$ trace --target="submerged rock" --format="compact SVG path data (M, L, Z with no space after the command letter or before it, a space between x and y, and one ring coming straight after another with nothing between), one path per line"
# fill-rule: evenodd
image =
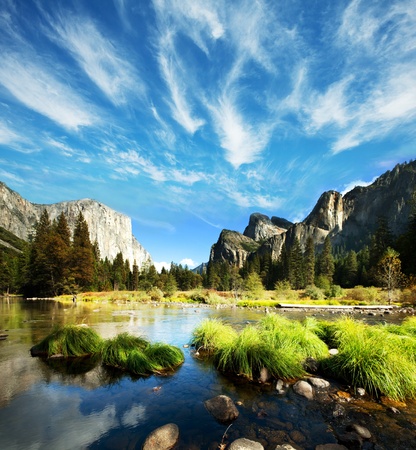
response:
M156 429L149 434L145 441L142 448L144 450L171 450L176 444L179 439L179 429L177 425L172 423L170 423Z
M204 404L207 409L218 421L226 423L235 420L239 416L239 412L234 403L232 399L227 396L223 395L218 396L213 398L205 401Z
M371 439L372 436L369 430L366 428L358 424L353 424L347 427L347 431L352 431L358 434L361 438L366 439Z
M257 442L245 438L241 438L232 442L228 448L230 450L264 450L264 449L263 445Z
M349 450L344 445L333 443L330 443L326 444L321 444L316 446L315 449L316 450Z

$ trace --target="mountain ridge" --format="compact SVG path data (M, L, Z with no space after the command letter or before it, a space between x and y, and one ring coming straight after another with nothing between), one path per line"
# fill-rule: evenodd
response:
M131 265L135 261L139 267L152 263L151 255L144 248L135 237L132 232L131 218L114 210L100 202L86 198L80 200L64 201L51 204L43 204L33 203L23 198L20 194L8 187L5 183L0 181L0 226L12 233L19 238L28 241L36 223L39 219L42 212L46 210L51 220L55 219L63 212L67 219L69 227L72 233L78 216L81 211L88 225L91 242L97 241L101 257L113 260L120 251L124 259L128 259Z
M376 228L378 218L385 216L394 236L404 232L409 216L412 196L416 191L416 160L408 163L398 164L378 177L374 182L367 186L357 186L344 195L334 190L323 192L312 210L302 222L294 223L274 216L270 219L264 214L257 212L250 215L249 222L243 233L227 230L221 232L217 242L211 246L210 262L227 261L241 268L247 258L256 255L263 256L269 254L275 261L279 256L283 245L291 245L297 238L304 250L308 238L312 237L315 246L321 246L328 235L333 244L355 250L368 241L371 234Z

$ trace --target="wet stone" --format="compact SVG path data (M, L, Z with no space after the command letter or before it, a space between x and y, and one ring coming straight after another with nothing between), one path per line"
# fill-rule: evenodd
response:
M348 448L343 445L339 444L329 443L327 444L321 444L316 446L315 449L316 450L348 450Z
M313 392L312 387L308 382L301 380L294 384L293 389L296 394L306 397L309 401L313 399Z
M149 434L145 441L143 445L143 450L169 450L173 448L176 444L179 438L179 429L176 424L170 423L156 429Z
M330 385L330 383L328 381L321 378L313 377L309 377L308 380L308 382L316 388L321 389L325 389L329 387Z
M274 450L296 450L292 445L288 444L280 444L282 445L277 445Z
M240 415L232 399L224 395L220 395L204 402L206 408L218 421L226 423L234 420Z
M230 450L264 450L264 449L263 445L258 442L254 441L245 438L241 438L232 442L228 448Z
M366 428L358 424L351 424L347 429L348 431L352 431L356 433L361 437L365 439L371 439L372 436L369 430Z

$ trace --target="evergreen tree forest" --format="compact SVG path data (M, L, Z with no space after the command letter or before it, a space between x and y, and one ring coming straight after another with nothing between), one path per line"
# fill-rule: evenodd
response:
M334 287L351 288L358 285L364 286L401 287L406 283L415 284L416 270L416 208L412 208L405 233L394 237L385 218L380 217L375 231L367 244L358 251L350 250L340 247L333 247L329 238L318 248L310 237L303 248L296 238L292 245L284 245L279 258L275 261L268 255L260 256L253 254L246 261L242 268L238 268L225 261L208 263L206 272L199 274L179 264L172 263L169 269L163 268L159 274L152 264L139 268L135 261L129 262L120 252L112 261L101 258L97 242L91 242L87 223L80 211L72 234L64 213L52 222L45 210L26 243L5 230L0 228L0 242L12 244L13 250L8 246L0 244L0 293L21 294L27 297L45 297L91 291L113 291L122 290L151 292L155 290L169 296L178 291L186 291L201 287L222 291L235 292L236 299L242 290L250 289L260 297L263 289L272 290L279 285L284 285L296 290L305 289L315 286L328 292Z

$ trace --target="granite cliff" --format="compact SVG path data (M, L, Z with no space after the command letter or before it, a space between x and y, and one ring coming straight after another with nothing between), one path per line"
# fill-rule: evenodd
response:
M283 245L292 243L297 238L304 249L308 237L312 237L316 246L321 245L329 234L333 245L342 245L347 249L359 250L363 244L368 243L371 235L376 228L379 216L386 218L392 233L398 235L404 231L409 217L412 196L416 191L416 160L412 162L396 165L393 170L386 172L370 185L365 187L356 187L343 196L337 191L327 191L321 195L312 211L302 222L294 224L284 219L275 217L270 218L263 214L255 213L250 216L249 223L243 234L235 231L223 230L217 242L211 247L210 262L227 260L241 268L247 258L256 254L260 256L268 254L275 260L279 257Z
M139 267L152 261L150 255L137 240L132 233L131 219L125 215L115 211L99 202L89 199L62 202L46 205L31 203L9 188L5 184L0 182L0 226L4 228L23 240L27 240L42 212L46 209L51 220L55 219L63 212L67 218L70 229L73 231L78 214L82 213L88 225L91 242L98 242L101 257L113 260L118 253L122 252L124 259L128 259L132 265L135 260Z

